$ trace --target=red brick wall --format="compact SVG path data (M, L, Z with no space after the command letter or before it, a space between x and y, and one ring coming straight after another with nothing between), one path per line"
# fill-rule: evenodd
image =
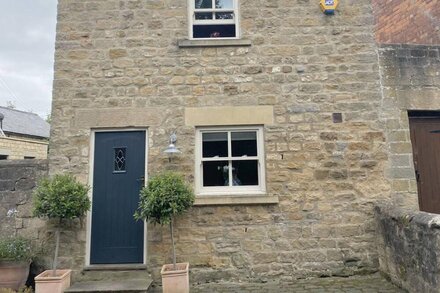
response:
M440 44L440 0L372 0L374 12L376 20L376 40L378 43L397 44L427 44L431 45Z

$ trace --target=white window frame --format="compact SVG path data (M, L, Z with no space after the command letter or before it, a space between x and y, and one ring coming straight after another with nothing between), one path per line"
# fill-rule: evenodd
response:
M188 23L189 39L194 40L211 40L234 39L240 39L240 28L239 5L239 0L233 0L233 9L215 9L215 0L212 0L213 4L213 8L205 9L207 8L199 9L195 8L195 0L188 0ZM235 24L235 37L231 37L205 38L194 38L193 33L193 25L220 25L222 24ZM234 12L234 20L224 19L200 20L195 20L195 12Z
M266 195L265 163L263 126L238 126L236 127L201 127L196 129L195 156L195 190L197 196L203 196L248 195ZM233 161L238 161L241 160L258 160L258 186L217 186L203 187L203 161L229 161L229 165L230 167ZM228 157L216 158L202 158L202 133L211 133L214 132L228 132ZM231 132L242 132L245 131L255 131L257 138L257 156L247 157L232 157L231 150ZM229 168L229 177L232 178L232 168Z

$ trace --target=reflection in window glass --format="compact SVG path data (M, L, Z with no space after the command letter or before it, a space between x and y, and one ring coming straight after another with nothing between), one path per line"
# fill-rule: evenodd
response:
M218 19L234 19L234 13L232 12L218 12L216 13L215 14L215 18Z
M195 0L195 8L198 9L208 8L212 8L212 0Z
M194 25L193 28L193 32L194 38L221 38L234 37L236 36L235 31L236 33L235 24L230 24L228 25Z
M203 162L203 186L207 187L210 186L223 186L228 185L228 178L229 174L228 169L228 161L213 161L215 162L208 161L210 162Z
M233 185L252 186L259 185L258 174L258 160L248 160L244 161L232 161L233 173Z
M256 132L232 132L231 135L232 157L250 156L257 156L257 139Z
M232 9L233 7L233 0L215 0L215 4L216 8L223 9Z
M209 13L203 12L204 13L198 12L196 13L195 14L195 19L197 20L212 19L213 16L212 13L208 12Z
M228 138L226 132L215 132L213 133L202 133L202 140L203 144L202 147L203 151L202 153L204 158L214 157L218 156L219 157L228 157Z

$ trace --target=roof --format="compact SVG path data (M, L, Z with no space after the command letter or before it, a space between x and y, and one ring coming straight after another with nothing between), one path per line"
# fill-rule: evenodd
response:
M0 114L4 115L2 126L3 131L6 132L18 134L45 138L49 138L50 132L50 124L43 119L35 113L26 112L8 108L0 106Z

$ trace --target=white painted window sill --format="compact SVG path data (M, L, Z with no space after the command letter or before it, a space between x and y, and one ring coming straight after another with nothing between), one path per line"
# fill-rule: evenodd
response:
M278 204L279 202L278 196L256 195L239 195L235 196L196 196L195 203L194 201L194 206L215 205L238 205L243 204L247 205L260 204Z
M178 44L179 48L203 47L217 47L238 46L251 46L252 44L250 40L244 39L226 39L198 40L194 40L185 39L181 40L178 40Z

